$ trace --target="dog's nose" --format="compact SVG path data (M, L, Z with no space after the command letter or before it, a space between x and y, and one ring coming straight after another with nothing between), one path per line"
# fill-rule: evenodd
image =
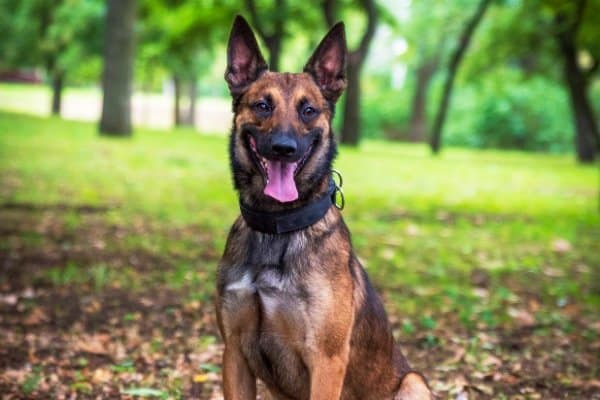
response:
M275 135L272 140L271 149L274 155L284 157L290 157L296 154L297 148L297 143L295 139L286 135Z

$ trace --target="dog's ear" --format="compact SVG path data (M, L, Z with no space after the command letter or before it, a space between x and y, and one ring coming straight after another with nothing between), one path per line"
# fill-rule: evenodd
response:
M244 18L238 15L234 21L229 38L227 54L227 68L225 74L225 80L227 81L231 94L236 97L242 94L252 82L256 80L268 67L259 49L258 44L252 31L249 25Z
M312 75L326 99L330 101L336 101L346 87L346 66L347 50L345 34L345 30L343 22L339 22L333 27L323 39L305 66L303 71Z

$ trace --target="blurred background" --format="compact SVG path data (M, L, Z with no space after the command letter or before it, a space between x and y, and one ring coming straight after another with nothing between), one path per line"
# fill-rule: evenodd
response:
M411 0L0 0L0 338L0 392L7 398L220 398L220 341L213 314L214 272L230 225L239 213L228 170L227 141L231 126L231 102L224 79L227 39L234 16L241 14L251 23L272 71L299 71L330 26L339 20L345 21L349 48L347 89L337 106L333 128L341 144L336 166L344 176L347 208L344 212L358 254L387 305L395 335L417 369L422 369L441 398L468 399L600 398L597 355L600 348L600 222L599 212L600 0Z

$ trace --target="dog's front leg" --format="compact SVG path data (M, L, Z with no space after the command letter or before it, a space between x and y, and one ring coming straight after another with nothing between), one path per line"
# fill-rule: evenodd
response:
M335 400L340 399L342 391L348 360L348 349L341 354L330 357L323 355L316 356L311 369L311 381L310 400Z
M249 368L245 359L240 350L239 341L229 337L228 343L226 343L223 358L223 378L224 400L256 400L256 379Z

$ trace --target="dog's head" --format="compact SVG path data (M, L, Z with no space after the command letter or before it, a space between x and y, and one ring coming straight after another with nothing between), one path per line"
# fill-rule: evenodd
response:
M335 104L346 85L345 75L346 47L344 28L342 22L335 25L321 42L305 66L303 73L278 73L269 71L250 27L242 17L238 16L234 22L228 44L228 63L225 75L233 100L234 118L230 144L230 154L235 186L244 202L268 209L278 209L284 206L292 206L321 193L327 189L331 165L336 151L331 125Z

